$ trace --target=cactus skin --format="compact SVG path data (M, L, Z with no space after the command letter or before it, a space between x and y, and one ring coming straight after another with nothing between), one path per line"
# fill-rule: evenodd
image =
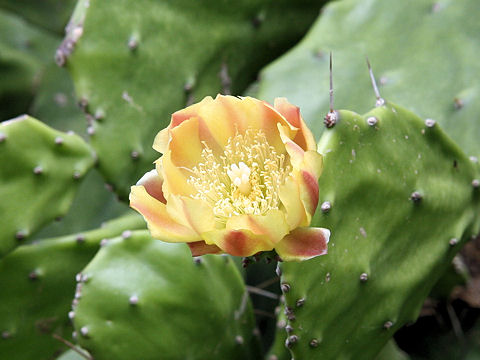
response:
M90 352L96 360L109 359L135 359L140 353L142 359L258 359L260 355L257 340L253 333L254 320L251 306L240 274L230 257L209 255L193 260L187 247L182 244L168 244L152 239L147 231L131 232L129 237L110 240L82 272L89 280L82 284L78 305L74 306L74 324L79 344Z
M45 62L51 61L53 51L57 43L57 39L47 32L37 28L27 23L22 19L5 11L0 10L0 121L3 121L26 111L34 96L36 87L40 81Z
M275 312L277 316L277 320L276 325L277 330L275 338L273 343L266 357L266 360L291 360L291 355L289 351L285 345L287 337L287 332L285 328L287 323L287 318L285 312L285 306L284 297L282 297L280 303Z
M8 0L0 0L0 8L6 9L10 12L15 13L22 17L30 23L35 25L42 29L45 29L54 32L59 35L61 35L64 28L73 9L76 0L64 0L60 1L56 0L45 0L41 1L33 0L18 0L14 1Z
M384 348L383 348L375 359L376 360L409 360L411 356L409 356L398 347L393 338L389 341L388 341Z
M5 254L45 224L66 213L72 201L80 180L93 165L94 159L90 148L81 138L73 134L66 134L52 129L35 119L28 116L23 116L0 124L0 181L2 185L0 189L0 198L5 200L0 203L0 227L2 231L0 235L0 256Z
M68 350L59 357L58 356L57 360L85 360L85 357L83 357L73 350Z
M324 154L324 172L319 180L320 187L319 204L329 201L332 205L328 212L317 209L312 225L332 229L328 256L299 263L283 263L281 282L289 284L291 289L284 295L292 320L287 322L295 330L290 334L298 337L291 347L291 353L296 360L309 359L373 359L397 329L407 322L416 320L424 299L462 245L480 230L480 191L472 185L472 180L480 177L478 165L469 160L438 126L429 127L417 116L398 106L388 103L362 116L348 111L339 111L340 120L334 127L325 131L319 143L319 151ZM374 116L377 124L371 126L366 121ZM318 343L317 348L308 345L314 338ZM296 306L298 299L305 299L301 307Z
M480 86L476 79L480 79L480 46L480 23L477 18L480 11L480 2L476 0L441 1L425 0L408 0L404 1L388 0L344 0L329 3L304 39L284 57L277 60L262 71L256 97L269 101L278 96L284 96L300 107L305 118L313 121L323 117L328 109L328 53L332 50L336 108L353 109L360 113L368 111L373 104L371 97L371 85L365 69L364 55L368 55L374 69L383 96L406 107L420 116L437 120L443 128L460 146L467 155L480 156L480 144L477 137L480 132ZM323 129L317 126L315 135L318 139Z
M118 236L127 230L141 229L146 227L142 217L134 213L105 224L102 228L88 232L51 239L43 239L35 243L20 246L0 260L0 338L0 353L3 359L42 360L51 359L56 352L65 348L60 342L52 337L53 333L69 339L72 329L67 316L75 289L75 277L86 265L96 252L102 239Z
M84 115L78 105L74 92L73 83L66 69L58 67L51 58L51 62L47 65L42 73L41 83L38 85L35 97L28 111L31 116L41 120L47 125L60 131L73 131L82 137L87 138L86 133L87 123Z
M118 217L133 212L127 205L119 201L113 193L105 188L103 179L97 169L93 168L85 177L80 185L70 208L65 216L49 224L41 229L33 236L33 240L62 236L66 234L71 234L100 227L104 222Z
M152 165L157 156L151 148L155 134L169 123L171 113L206 96L221 92L239 94L253 80L259 68L293 45L306 30L318 13L322 2L301 1L294 4L288 0L236 1L211 1L203 2L138 0L133 7L130 0L116 1L114 7L110 2L81 0L78 4L64 42L57 52L58 64L65 64L73 77L77 94L91 122L89 129L92 145L99 156L99 168L108 182L112 184L122 199L127 199L130 188ZM96 118L97 111L103 114L101 119ZM75 48L71 54L71 45Z

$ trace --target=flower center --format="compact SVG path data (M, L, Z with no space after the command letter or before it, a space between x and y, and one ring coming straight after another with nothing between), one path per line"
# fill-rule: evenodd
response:
M191 170L193 174L188 180L198 192L191 197L207 201L212 207L217 221L225 223L231 216L245 214L263 214L271 209L278 209L280 205L279 189L291 172L288 157L284 154L278 154L273 146L269 144L263 131L256 129L247 129L244 134L237 134L229 139L225 148L223 154L215 155L205 142L201 155L202 161Z
M227 171L227 173L231 181L239 190L242 194L246 195L251 192L251 188L250 178L251 170L244 162L240 161L238 165L234 164L233 163Z

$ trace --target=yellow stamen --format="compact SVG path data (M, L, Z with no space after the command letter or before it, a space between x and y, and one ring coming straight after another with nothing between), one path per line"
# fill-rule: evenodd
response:
M223 154L216 156L205 143L201 156L203 161L192 169L193 175L187 181L194 186L198 192L191 197L207 201L212 207L217 221L226 222L231 216L245 214L263 214L272 209L278 209L280 204L278 187L282 185L290 174L292 169L289 163L288 155L277 153L274 147L269 144L263 131L255 129L247 129L244 134L237 134L229 139Z

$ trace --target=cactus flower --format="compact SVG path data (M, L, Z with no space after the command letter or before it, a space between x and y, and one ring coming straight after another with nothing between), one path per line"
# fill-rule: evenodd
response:
M200 102L174 113L169 126L157 134L152 148L163 154L155 163L155 169L145 174L130 191L130 206L143 215L154 238L170 242L186 242L194 256L212 253L226 253L236 256L250 256L261 252L274 250L285 261L309 259L326 253L330 230L309 226L318 202L318 179L322 170L322 156L317 152L314 137L304 122L297 107L289 103L283 98L276 99L273 106L265 102L249 97L241 98L219 95L214 99L208 96Z

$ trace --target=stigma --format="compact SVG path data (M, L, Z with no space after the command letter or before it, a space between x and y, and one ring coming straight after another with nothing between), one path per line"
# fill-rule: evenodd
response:
M252 187L250 182L250 178L251 170L244 162L240 161L238 165L233 163L227 171L227 174L232 182L239 190L242 194L247 195L250 193Z

